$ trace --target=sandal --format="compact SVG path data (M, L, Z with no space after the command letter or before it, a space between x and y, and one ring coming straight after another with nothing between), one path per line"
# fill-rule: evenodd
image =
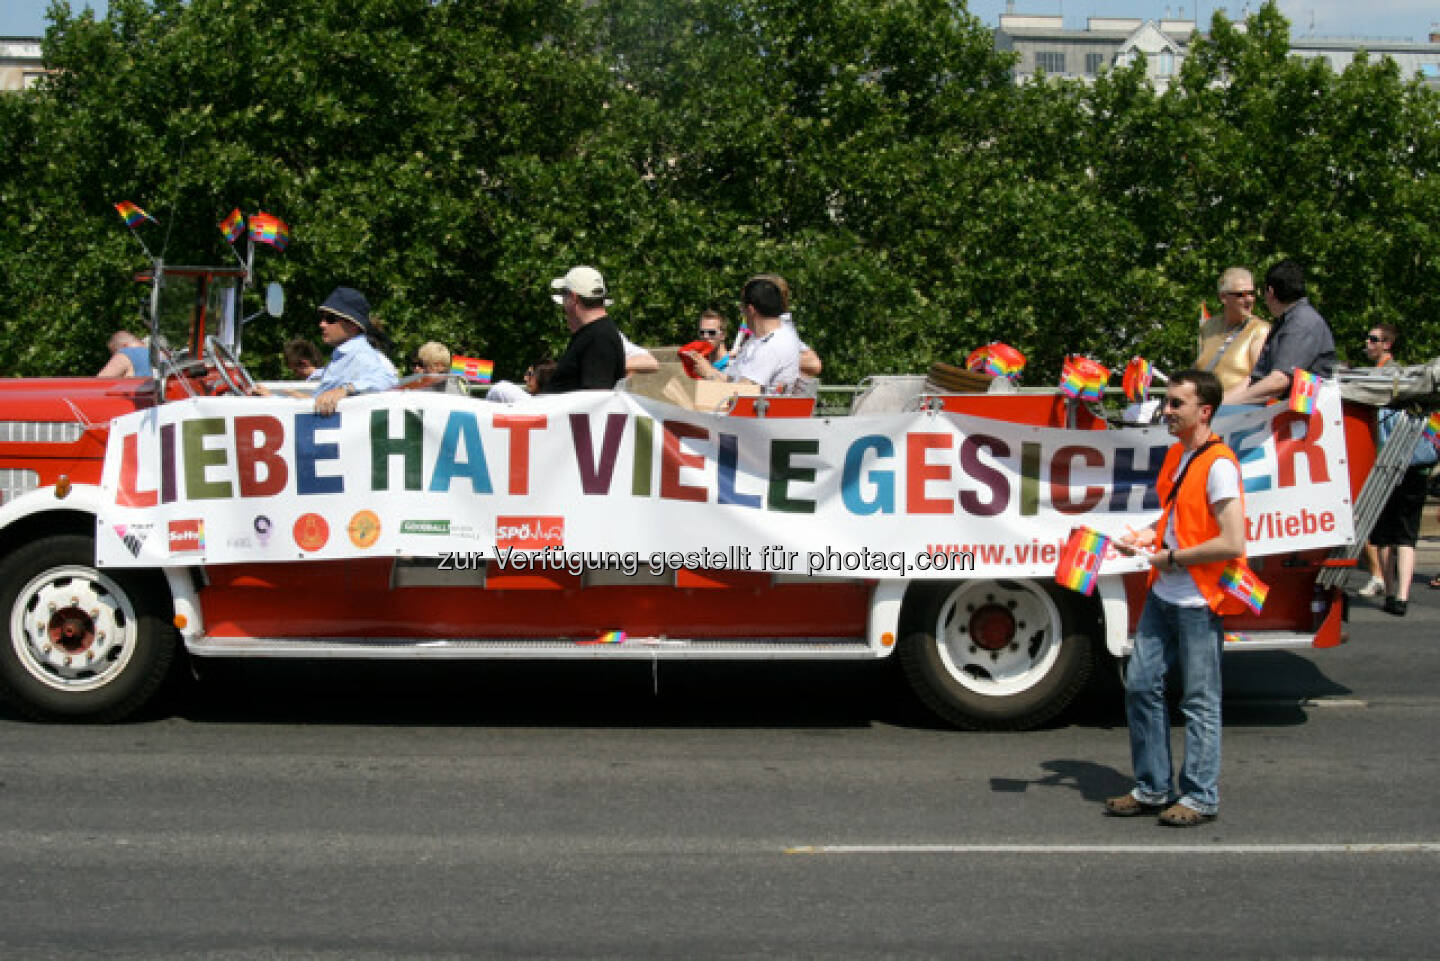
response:
M1105 814L1114 817L1132 817L1144 815L1152 815L1160 811L1163 806L1158 804L1150 804L1139 801L1131 794L1127 794L1107 799L1105 803Z
M1175 827L1191 827L1214 821L1218 815L1214 814L1205 814L1180 803L1176 803L1159 814L1159 823L1166 826Z

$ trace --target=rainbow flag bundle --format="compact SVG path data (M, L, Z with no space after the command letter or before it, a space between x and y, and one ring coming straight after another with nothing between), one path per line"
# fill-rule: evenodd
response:
M1089 596L1095 587L1102 558L1109 546L1110 538L1091 528L1084 526L1076 526L1062 548L1055 575L1056 581L1062 586Z
M133 228L147 220L153 223L159 223L155 219L136 204L126 201L113 204L116 210L124 221L127 227Z
M246 225L244 218L240 210L236 208L224 219L217 225L231 245L244 234Z
M1100 400L1110 375L1109 369L1087 357L1072 355L1065 358L1059 389L1068 397L1083 400Z
M997 377L1018 378L1026 363L1025 355L1009 345L999 342L993 342L971 352L966 361L967 369Z
M457 355L452 357L450 373L461 377L469 383L485 385L490 383L493 375L493 362L489 360L466 357Z
M576 643L580 645L620 644L625 642L627 636L625 631L621 630L612 630L601 635L595 639L577 641Z
M1421 435L1433 445L1440 449L1440 410L1430 415Z
M1302 414L1310 414L1314 409L1315 402L1318 394L1320 381L1316 375L1307 371L1296 369L1294 373L1289 400L1289 409Z
M291 238L289 226L278 218L261 211L251 216L249 224L250 237L254 241L268 244L283 252Z
M1226 567L1221 576L1220 585L1225 592L1243 603L1257 614L1261 612L1268 595L1268 588L1243 561L1235 561Z
M1138 356L1131 359L1124 372L1122 383L1124 392L1128 401L1132 403L1142 403L1147 399L1153 376L1153 367L1148 360Z

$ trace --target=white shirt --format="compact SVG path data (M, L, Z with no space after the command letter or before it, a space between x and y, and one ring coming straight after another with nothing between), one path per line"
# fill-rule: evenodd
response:
M1161 599L1181 607L1206 607L1208 603L1188 571L1182 567L1161 571L1151 590ZM1212 463L1206 483L1206 500L1211 505L1240 496L1240 476L1236 464L1226 458L1219 458ZM1163 549L1178 549L1173 521L1168 525L1163 542ZM1178 477L1195 453L1187 452L1181 458L1174 476Z
M765 392L781 392L789 389L800 377L799 364L801 344L793 326L781 324L777 329L764 336L753 335L745 340L735 354L726 372L731 381L746 380L758 384Z

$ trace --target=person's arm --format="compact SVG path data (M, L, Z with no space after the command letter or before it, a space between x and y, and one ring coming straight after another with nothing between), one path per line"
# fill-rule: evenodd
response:
M133 376L134 368L129 358L122 351L116 351L96 375L97 378L120 378Z
M1236 497L1214 502L1210 506L1221 531L1214 538L1189 547L1158 551L1150 558L1152 566L1168 570L1171 566L1184 567L1196 564L1228 560L1244 555L1245 535L1245 519L1242 511L1240 498Z
M1267 330L1252 341L1249 353L1249 366L1252 371L1258 360L1261 352L1268 339L1269 331Z
M821 374L823 365L819 355L812 349L806 348L799 354L799 369L802 374L811 378L818 378Z
M625 369L627 374L653 372L659 369L658 360L648 350L640 349L636 352L626 354L625 361Z
M1257 380L1233 388L1223 396L1222 404L1257 404L1264 403L1271 399L1283 397L1290 390L1291 378L1289 372L1277 369Z

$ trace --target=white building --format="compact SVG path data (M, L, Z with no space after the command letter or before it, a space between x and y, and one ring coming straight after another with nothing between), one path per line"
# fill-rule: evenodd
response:
M42 62L41 39L28 37L0 37L0 91L13 91L27 89L35 84L44 73Z
M1147 61L1147 73L1157 89L1163 90L1178 72L1197 24L1191 20L1144 20L1137 18L1089 17L1083 30L1064 28L1063 16L1002 14L995 35L997 49L1016 52L1020 57L1012 72L1017 82L1026 82L1041 72L1046 76L1093 80L1103 69L1130 64L1143 52ZM1394 59L1406 79L1418 73L1430 84L1440 88L1440 33L1431 33L1426 43L1383 38L1291 37L1291 55L1303 57L1324 57L1335 71L1342 71L1362 48L1373 58L1388 57Z

